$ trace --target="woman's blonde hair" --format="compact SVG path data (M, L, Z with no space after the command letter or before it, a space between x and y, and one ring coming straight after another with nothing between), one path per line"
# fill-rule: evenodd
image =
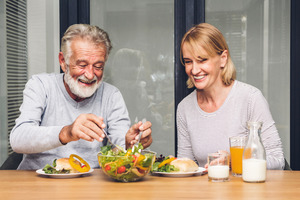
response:
M220 31L215 27L207 23L201 23L191 28L189 31L187 31L184 35L181 42L180 57L181 62L184 66L182 55L182 48L184 44L189 48L194 55L195 58L202 57L220 55L226 50L228 51L227 58L227 62L223 68L221 73L222 81L225 85L229 85L235 80L236 76L236 70L230 55L228 46L224 37ZM188 78L187 82L188 89L194 87L194 83ZM200 49L204 49L206 54L204 56L204 52L201 52Z

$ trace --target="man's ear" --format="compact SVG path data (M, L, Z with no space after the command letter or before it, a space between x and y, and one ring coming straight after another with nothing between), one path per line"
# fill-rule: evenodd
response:
M226 50L224 50L221 55L221 66L222 68L225 67L226 63L227 65L228 55L228 51Z
M59 52L59 56L57 57L59 57L59 61L61 68L63 71L64 72L66 72L67 66L67 64L66 64L64 56L62 52Z

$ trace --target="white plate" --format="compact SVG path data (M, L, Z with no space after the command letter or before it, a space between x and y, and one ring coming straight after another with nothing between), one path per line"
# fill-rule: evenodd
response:
M169 177L181 177L196 176L203 175L207 173L206 169L202 167L199 167L197 171L193 172L151 172L152 175L155 175Z
M79 177L85 175L91 174L94 170L95 169L91 169L87 172L79 173L61 174L46 174L42 169L38 169L37 171L36 169L36 173L42 176L53 178L59 178L63 179L68 178L74 178Z

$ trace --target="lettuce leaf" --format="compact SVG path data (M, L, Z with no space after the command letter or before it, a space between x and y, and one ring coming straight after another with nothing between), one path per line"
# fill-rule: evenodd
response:
M66 169L60 170L56 170L56 168L51 166L52 165L46 164L44 168L43 167L43 171L47 174L69 174L70 172L70 170L64 170ZM56 165L56 158L53 163L53 165L57 166Z

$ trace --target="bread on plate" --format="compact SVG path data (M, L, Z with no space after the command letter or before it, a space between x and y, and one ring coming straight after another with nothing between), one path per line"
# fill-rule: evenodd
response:
M199 167L198 166L194 161L188 158L178 158L174 160L170 163L170 165L174 165L175 167L176 168L180 170L177 172L193 172L197 171Z
M66 170L70 170L70 173L80 173L70 165L69 158L59 158L61 159L57 159L56 162L56 170L61 170L65 169ZM80 162L76 160L73 162L76 162L79 166L80 164Z

